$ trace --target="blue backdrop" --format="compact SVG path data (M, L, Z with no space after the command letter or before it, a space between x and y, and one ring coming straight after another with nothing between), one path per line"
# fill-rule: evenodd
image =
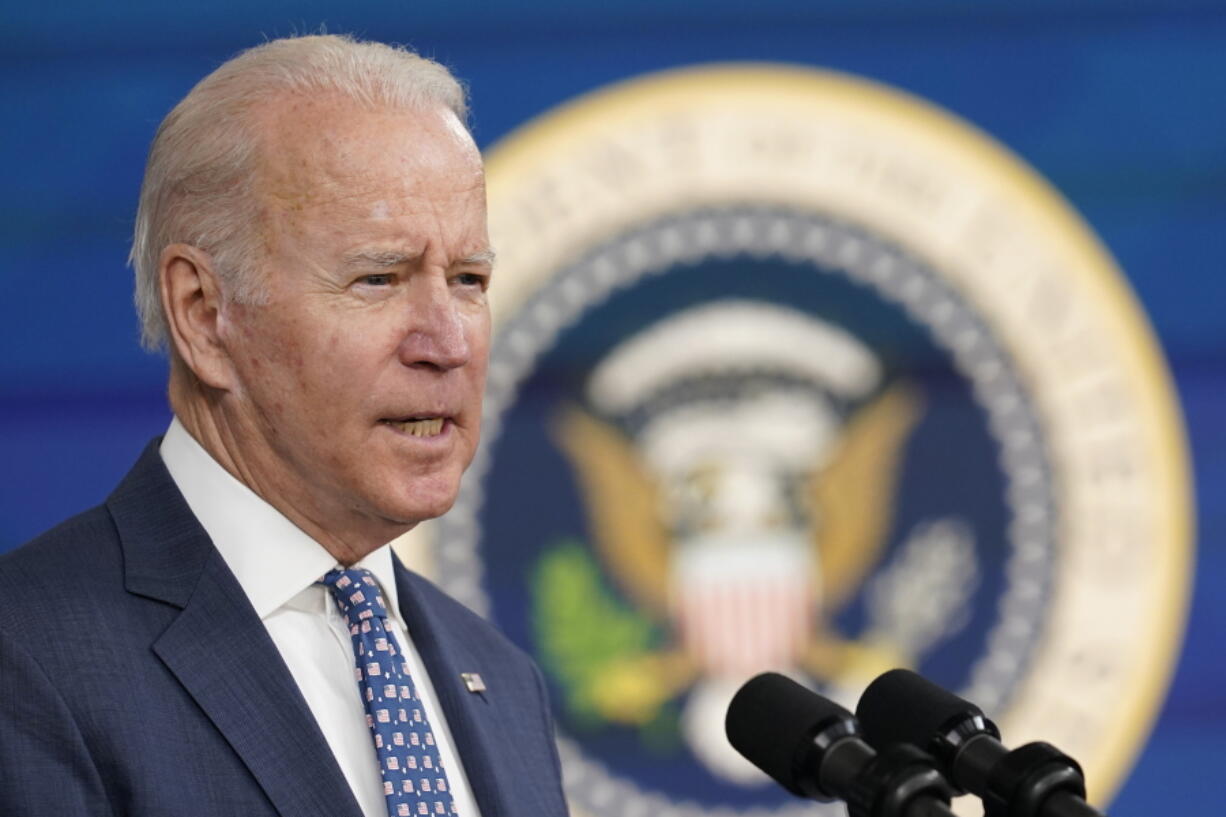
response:
M0 209L0 551L13 547L68 515L102 499L149 437L163 430L169 418L163 395L165 361L139 352L125 256L145 152L158 121L194 82L231 54L266 37L326 29L410 44L450 66L471 85L476 138L483 147L566 98L642 72L699 62L749 59L791 62L847 70L908 90L973 121L1029 161L1072 201L1115 254L1149 313L1173 368L1190 435L1199 513L1195 592L1188 635L1173 687L1151 740L1111 811L1116 816L1149 815L1167 804L1211 812L1223 792L1219 760L1226 751L1226 601L1218 592L1226 575L1226 320L1226 279L1221 270L1226 201L1226 6L1193 0L987 2L983 0L779 0L756 3L623 0L617 4L528 0L495 8L477 2L352 3L214 0L207 2L98 4L75 0L38 4L5 0L0 17L0 145L6 166Z

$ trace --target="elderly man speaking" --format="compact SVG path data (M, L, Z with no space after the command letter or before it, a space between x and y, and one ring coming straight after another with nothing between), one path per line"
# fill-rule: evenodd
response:
M9 817L60 815L355 817L547 817L566 813L543 684L533 664L486 623L396 562L389 541L450 507L478 442L490 328L486 294L492 270L480 156L465 126L464 92L443 67L399 48L328 36L277 40L244 52L201 81L161 124L149 155L132 251L145 343L169 349L172 422L105 502L0 559L0 813Z

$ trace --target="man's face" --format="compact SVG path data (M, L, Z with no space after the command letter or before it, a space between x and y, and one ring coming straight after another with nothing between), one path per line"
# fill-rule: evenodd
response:
M460 477L477 448L490 328L486 292L491 269L482 170L477 150L452 113L439 109L412 111L371 110L327 98L285 104L264 118L263 160L255 183L263 205L259 229L267 251L261 267L270 297L260 305L225 304L220 329L239 384L226 398L227 423L235 432L237 466L245 482L313 534L358 545L389 540L413 524L445 512L454 501Z

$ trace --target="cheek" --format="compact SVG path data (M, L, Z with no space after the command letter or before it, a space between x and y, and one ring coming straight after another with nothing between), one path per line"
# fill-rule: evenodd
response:
M276 367L282 376L288 375L293 381L304 387L309 386L314 372L324 369L335 369L333 357L343 346L337 332L321 329L316 322L296 316L283 316L267 325L255 340L255 347L269 368Z
M269 310L245 309L246 314L233 322L234 336L228 340L233 359L240 370L242 389L270 419L285 420L287 410L292 411L297 401L293 395L310 391L310 381L307 360L312 357L305 345L296 321L273 318Z
M327 421L324 425L339 432L342 428L350 428L353 418L365 416L369 410L368 402L379 393L389 361L394 360L394 354L372 334L334 329L319 332L311 341L286 354L286 365L295 388L289 399L298 398L303 404L299 410L306 418Z
M467 326L468 341L472 356L472 366L484 373L487 366L491 342L491 320L487 306L472 317Z

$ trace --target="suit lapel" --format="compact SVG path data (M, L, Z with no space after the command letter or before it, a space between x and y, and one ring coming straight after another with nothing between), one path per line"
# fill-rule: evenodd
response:
M127 587L130 592L179 607L182 611L151 647L238 754L283 817L306 815L361 817L360 810L322 734L269 635L237 581L191 513L161 461L155 440L107 502L123 543Z
M438 611L424 601L418 578L405 569L394 557L398 595L402 614L411 629L410 636L426 667L440 702L482 817L509 817L507 793L514 790L514 783L505 777L513 763L515 747L501 732L489 696L467 692L459 675L463 672L484 672L486 677L492 677L479 656L471 654L462 638L448 637L448 625Z

